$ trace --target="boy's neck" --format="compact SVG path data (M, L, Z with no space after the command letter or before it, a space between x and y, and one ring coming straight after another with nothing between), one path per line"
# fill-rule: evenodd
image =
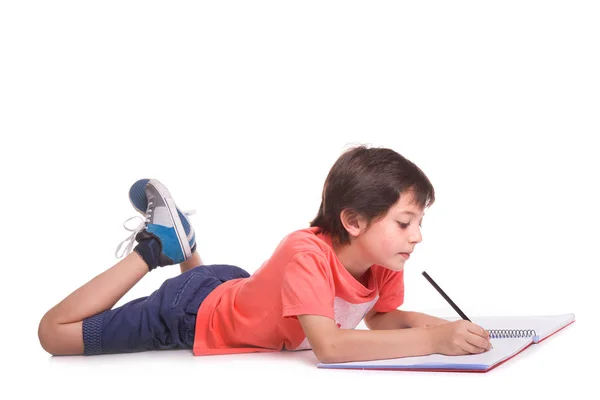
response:
M357 247L350 244L346 245L341 245L335 240L332 242L334 251L336 255L346 270L358 281L364 284L362 278L372 265L373 264L364 259L362 254Z

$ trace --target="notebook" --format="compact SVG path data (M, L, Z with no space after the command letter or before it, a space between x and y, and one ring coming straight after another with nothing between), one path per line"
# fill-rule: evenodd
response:
M574 314L563 314L559 315L531 316L520 316L472 317L471 321L489 331L493 348L485 353L469 355L451 356L436 354L425 356L366 361L335 363L318 363L318 368L343 369L405 370L418 371L459 372L487 372L512 358L526 349L533 344L537 344L571 324L576 320ZM459 318L444 318L452 322Z

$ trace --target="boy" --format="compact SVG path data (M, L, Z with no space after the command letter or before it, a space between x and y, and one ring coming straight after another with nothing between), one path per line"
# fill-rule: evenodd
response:
M156 180L140 180L129 189L131 202L138 211L147 213L145 223L133 237L138 243L133 252L114 266L75 291L45 314L39 325L39 336L42 347L53 355L98 354L181 348L193 349L194 355L312 349L320 362L342 362L434 354L458 355L484 352L491 347L487 331L471 322L462 320L451 322L421 313L397 310L402 305L404 291L403 268L421 238L420 227L424 209L434 203L434 189L426 176L416 165L390 149L359 146L347 151L334 163L325 181L320 208L310 227L293 232L284 238L267 261L251 276L240 268L228 265L204 265L195 250L195 233L187 217L178 209L166 187ZM147 273L157 267L180 263L182 274L167 280L151 295L111 309L121 297ZM353 330L364 317L368 330Z

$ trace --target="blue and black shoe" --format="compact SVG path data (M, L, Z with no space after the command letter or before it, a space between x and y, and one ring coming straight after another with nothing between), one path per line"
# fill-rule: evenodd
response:
M138 243L134 250L145 260L151 270L159 266L178 264L190 258L195 248L195 235L188 219L178 210L170 193L166 187L157 180L148 180L145 184L144 188L146 208L144 226L139 226L135 229L130 229L125 226L127 230L134 232L127 240L131 241L128 247L131 252L134 238ZM121 243L117 249L118 254L119 248L125 243Z
M145 216L148 206L148 199L146 193L146 186L151 179L140 179L132 185L129 191L129 200L136 211ZM187 239L189 241L192 253L196 250L196 242L194 230L188 218L189 216L194 214L194 210L188 211L182 211L177 207L177 212L185 230Z

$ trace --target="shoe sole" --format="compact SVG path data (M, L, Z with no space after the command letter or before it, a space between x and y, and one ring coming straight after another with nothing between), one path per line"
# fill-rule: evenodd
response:
M156 189L167 206L168 210L176 232L182 252L184 255L186 260L191 257L191 249L182 223L177 213L177 207L168 190L163 184L156 180L149 180L147 184L152 184Z
M147 198L145 192L145 188L146 184L151 180L149 179L143 179L138 181L130 188L129 195L129 199L131 204L135 210L141 214L145 214L147 210Z

